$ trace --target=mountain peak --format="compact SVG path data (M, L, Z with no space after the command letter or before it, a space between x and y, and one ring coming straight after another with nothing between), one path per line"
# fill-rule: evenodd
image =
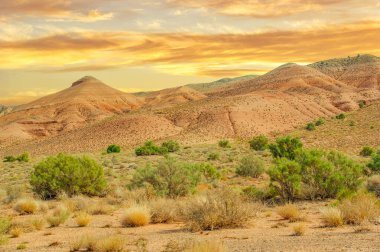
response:
M74 82L71 87L74 87L80 85L84 83L93 82L100 82L99 80L92 76L85 76L80 79Z

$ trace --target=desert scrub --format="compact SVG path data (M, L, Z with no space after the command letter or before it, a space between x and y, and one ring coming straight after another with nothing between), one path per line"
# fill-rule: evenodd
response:
M374 153L372 155L372 159L371 161L368 165L369 168L374 172L380 172L380 149L379 149Z
M197 167L198 166L189 165L180 163L175 159L171 157L167 157L159 163L157 167L153 167L149 164L144 168L137 169L130 184L130 188L145 187L147 183L152 186L158 195L164 196L168 196L172 198L180 196L184 196L195 191L196 187L201 179L201 174Z
M66 207L60 206L59 207L55 209L51 215L47 217L47 221L51 227L57 227L61 225L62 224L64 224L69 217L70 215L70 213Z
M29 154L26 152L20 155L15 157L16 156L5 156L3 160L3 162L13 162L17 161L22 162L29 162L30 158L29 160Z
M160 146L155 145L152 141L146 141L144 145L135 149L135 154L138 156L142 156L159 155L163 155L168 153L169 152L168 148Z
M173 140L169 140L169 141L164 142L161 144L161 148L166 149L167 149L168 152L175 152L179 150L180 148L180 147L179 143Z
M252 149L256 151L264 151L267 147L269 141L267 137L263 135L258 135L260 136L255 137L251 140L249 142L251 150Z
M254 208L249 204L244 202L239 194L229 189L220 189L212 191L208 191L198 197L195 198L188 202L187 206L184 212L185 221L188 228L193 231L207 230L211 230L225 228L235 228L244 226L249 219L256 214Z
M304 235L306 231L306 227L305 224L301 223L294 225L293 228L293 236L302 236Z
M380 175L376 175L369 177L367 183L367 187L368 191L373 193L380 197Z
M122 218L121 222L122 226L127 227L137 227L144 226L149 224L151 219L151 215L150 211L147 207L143 206L134 206L128 209L127 209Z
M209 152L207 159L212 161L219 160L220 158L220 154L216 152L211 152L210 154Z
M71 244L70 249L71 252L78 251L84 251L105 252L120 252L124 251L125 245L125 238L119 235L114 235L105 237L97 236L99 237L86 235L87 236L83 236L76 241Z
M238 167L236 170L236 174L247 177L258 178L264 171L264 161L260 158L253 155L252 155L247 156L242 158Z
M76 215L75 220L76 222L79 227L84 227L89 225L91 221L92 217L88 213L84 212L80 212Z
M320 209L321 217L322 221L322 225L325 227L335 227L342 226L344 222L342 213L340 209L335 207L326 207Z
M111 145L109 145L107 149L107 152L108 154L113 153L120 153L121 149L120 146L113 144Z
M337 114L336 119L342 120L346 118L345 114L342 113L338 115Z
M320 126L325 124L325 122L324 118L320 118L315 122L315 126Z
M39 217L32 219L30 222L30 223L34 230L38 230L38 231L43 229L44 228L46 223L45 219L41 217Z
M277 207L276 211L278 215L280 215L283 219L288 220L291 222L293 222L298 221L302 219L301 214L297 206L293 204L285 204L285 205Z
M317 128L316 127L314 123L308 123L305 128L305 129L309 131L313 131Z
M0 236L2 236L8 233L12 225L12 223L10 219L8 218L0 217Z
M380 210L379 201L376 196L370 193L360 192L342 201L339 207L342 213L344 221L348 224L359 225L365 222L370 222L374 220L380 216Z
M274 158L286 158L291 160L295 160L297 152L302 149L303 145L299 138L292 138L291 136L287 136L285 137L276 139L276 143L272 144L269 145L269 148Z
M104 175L103 167L99 165L96 161L86 157L76 157L60 154L58 156L50 157L44 160L35 166L31 176L30 183L34 192L36 193L44 199L56 198L59 193L64 192L70 197L75 195L82 194L92 196L100 196L104 194L107 184Z
M188 248L183 251L185 252L227 252L227 250L220 241L202 241L204 242L199 242L192 245Z
M18 213L23 214L33 214L37 212L39 208L39 205L37 201L33 199L19 199L14 206L14 208Z
M364 146L360 152L360 156L367 157L371 156L374 152L374 149L372 147L366 146L365 147Z
M230 148L231 146L229 141L227 140L220 140L218 143L219 147L224 148Z
M152 201L149 203L149 207L151 214L151 223L170 223L175 221L178 220L177 213L178 215L178 207L176 201L172 199L159 198L159 199Z

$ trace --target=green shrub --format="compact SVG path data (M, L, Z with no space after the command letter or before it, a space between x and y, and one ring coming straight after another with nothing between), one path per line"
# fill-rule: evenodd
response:
M16 157L14 156L8 156L4 157L3 163L4 162L13 162L17 161L22 162L29 162L30 158L29 160L29 154L26 152Z
M269 204L273 203L273 199L276 195L276 192L273 191L273 188L265 187L267 188L258 188L254 186L248 186L250 187L243 188L242 193L244 197L248 200L253 201L261 201L266 203Z
M277 139L275 144L271 144L270 143L269 148L274 158L286 158L292 160L294 160L296 156L297 151L301 150L303 146L302 142L297 138L293 138L289 136L285 136L287 137L279 138Z
M194 164L192 170L197 171L199 171L206 180L208 182L212 182L221 178L221 174L217 169L216 167L209 163L202 163L200 164Z
M0 236L7 234L10 229L12 225L12 223L10 219L2 217L0 217Z
M169 153L170 152L175 152L179 150L180 148L180 147L179 143L173 140L168 140L170 141L163 142L161 146L164 150L167 149Z
M350 121L349 123L349 127L350 126L352 127L356 125L354 121Z
M294 201L296 196L299 192L301 188L301 179L302 181L301 172L301 165L295 161L284 158L280 158L276 160L276 165L272 167L272 168L268 170L268 174L270 177L270 186L271 190L275 191L281 198L284 202Z
M325 124L325 120L323 118L319 118L315 123L316 126L320 126L324 124Z
M213 153L209 153L208 158L208 160L219 160L220 156L220 154L219 153L211 152Z
M113 144L109 146L108 145L107 152L108 154L113 153L120 153L121 149L120 146Z
M226 148L230 148L231 146L229 141L227 140L220 140L218 143L219 147Z
M338 119L342 120L346 118L345 114L342 113L338 115L337 114L336 119Z
M364 108L366 106L365 101L361 100L363 101L359 101L358 106L359 104L359 108Z
M372 192L378 196L376 197L380 197L380 175L375 175L369 178L368 177L367 188L369 192Z
M249 155L249 156L244 157L241 159L239 167L236 169L236 173L241 176L251 177L256 178L260 176L264 171L264 163L262 159L257 157L253 155Z
M374 153L374 149L368 146L366 146L360 151L360 155L364 157L368 157L372 155Z
M369 162L368 166L372 171L376 172L380 172L380 149L379 149L374 153L372 155L372 159L370 163Z
M314 131L316 128L314 123L308 123L306 127L304 128L309 131Z
M361 184L361 178L363 174L364 167L345 155L334 151L310 150L304 150L298 154L296 160L301 166L302 185L306 187L301 189L305 196L311 199L320 198L332 198L356 191ZM307 193L305 193L305 188L307 188Z
M80 194L90 195L88 196L102 195L107 185L104 175L103 167L102 167L95 161L87 157L75 157L62 154L55 156L49 157L38 164L34 168L34 170L31 175L30 183L34 192L36 193L44 199L56 198L59 193L64 192L69 196Z
M170 151L165 147L162 147L155 145L152 141L148 141L142 146L136 149L135 150L135 154L138 156L144 156L157 155L161 155L166 154Z
M201 179L201 174L196 166L178 163L175 159L170 157L166 157L165 159L159 163L157 167L153 167L149 164L143 168L137 169L130 184L130 188L142 187L148 184L152 186L155 190L157 194L174 198L180 196L184 196L195 191L196 186L197 186Z
M263 135L258 135L260 136L255 137L250 141L249 142L251 149L255 150L256 151L262 151L266 149L269 141L267 137Z

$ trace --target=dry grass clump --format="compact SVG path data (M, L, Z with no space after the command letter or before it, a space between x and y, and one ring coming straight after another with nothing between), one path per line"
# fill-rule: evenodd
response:
M341 226L344 224L343 217L341 210L335 207L326 207L319 210L322 216L323 227L336 227Z
M20 236L24 233L24 231L22 227L16 226L17 227L13 227L9 230L9 234L10 234L12 238L16 238Z
M52 215L51 215L47 217L47 221L50 225L52 227L56 227L66 222L66 221L70 215L70 214L69 210L65 207L63 206L59 206L53 211Z
M306 230L306 226L302 223L301 223L299 224L298 224L294 226L293 227L293 235L296 236L303 236L305 234Z
M193 231L206 230L211 230L223 228L232 228L244 226L249 219L257 213L257 209L254 209L252 205L243 201L240 194L228 189L220 189L212 191L207 191L202 195L192 200L188 203L184 212L185 221L189 229Z
M122 218L121 222L124 227L135 227L144 226L149 224L151 219L151 215L149 210L147 207L143 206L135 206L128 209L127 210L124 214Z
M369 193L361 192L348 199L343 200L339 206L339 208L342 212L344 221L348 224L359 225L365 222L370 222L374 220L380 216L380 210L379 201L375 195Z
M203 241L205 242L200 242L191 246L190 248L184 250L184 252L227 252L227 250L223 245L221 242L213 241Z
M119 236L99 237L83 236L78 240L71 244L70 250L71 252L78 251L84 251L105 252L120 252L124 250L125 243L125 239L123 237Z
M380 196L380 175L374 175L368 179L367 186L368 191L375 193L379 198Z
M105 201L98 201L100 202L95 202L89 206L88 212L93 215L109 215L113 213L115 209L114 208L114 207L109 204Z
M291 222L293 222L298 221L302 219L301 214L297 206L293 204L287 204L277 208L277 214L281 216L283 219L288 220Z
M83 227L88 226L91 221L92 220L91 215L87 214L89 213L83 212L81 212L76 215L75 220L77 224L79 227Z
M151 223L170 223L176 220L177 220L177 205L175 200L171 199L166 199L162 198L157 200L153 201L149 204L149 207L151 211Z
M33 214L37 212L39 208L39 205L37 201L33 199L19 199L14 206L14 208L18 213L23 214Z
M42 230L45 226L46 222L44 218L40 217L36 218L35 218L31 220L31 226L36 230Z
M68 209L72 212L76 212L78 211L83 212L88 210L91 204L91 200L90 199L86 197L81 195L78 195L71 198L60 196L64 198L62 201L63 201L63 203L66 207Z

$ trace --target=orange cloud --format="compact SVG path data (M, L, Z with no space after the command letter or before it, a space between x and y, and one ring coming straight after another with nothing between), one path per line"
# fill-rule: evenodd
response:
M334 57L343 57L360 53L380 54L379 44L380 40L379 32L380 26L380 21L367 21L356 23L322 27L317 29L298 31L275 31L253 34L186 34L180 33L158 34L147 34L123 32L111 32L71 33L30 40L14 41L0 41L0 68L16 68L60 71L102 70L117 67L140 66L148 66L153 67L160 71L172 74L180 74L214 76L223 76L235 73L237 75L258 72L273 68L275 64L291 62L307 63Z
M203 8L210 9L222 14L238 16L249 16L261 18L267 18L288 16L309 11L319 10L338 4L347 4L354 1L348 0L279 0L275 1L261 0L206 0L208 1L200 0L166 0L170 5L194 8Z

